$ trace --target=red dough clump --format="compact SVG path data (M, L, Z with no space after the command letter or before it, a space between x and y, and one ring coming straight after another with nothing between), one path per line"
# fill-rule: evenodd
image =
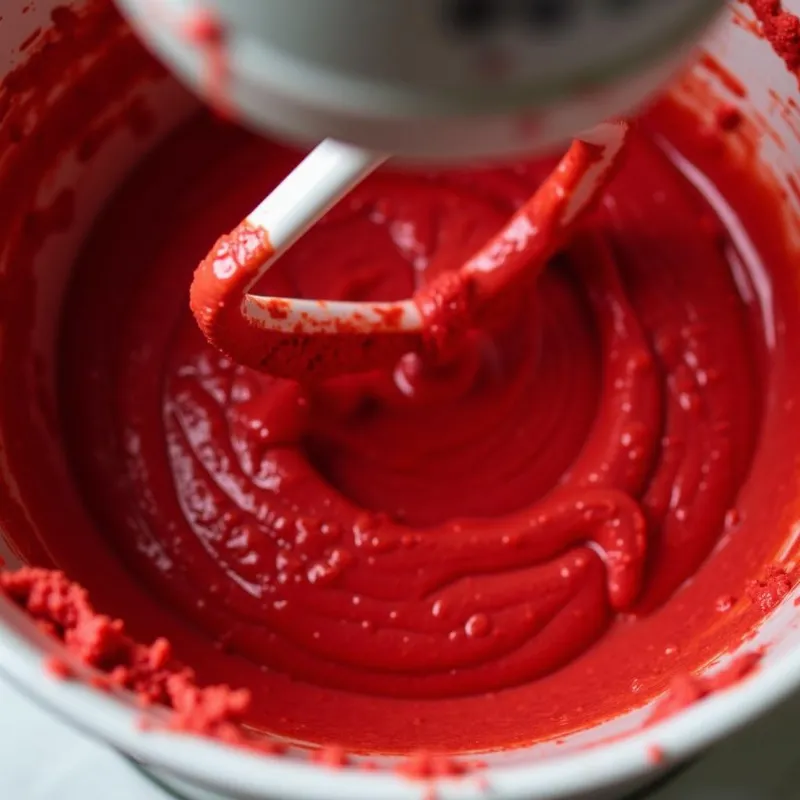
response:
M794 72L800 69L800 19L795 15L783 9L781 0L744 0L752 9L761 26L764 37L769 41L778 56L782 58L789 69Z
M773 565L768 567L763 578L750 581L747 587L747 594L751 601L759 607L762 612L766 613L771 611L778 606L785 596L789 594L795 583L795 576L779 565Z
M247 690L236 690L224 685L203 688L197 685L193 671L174 660L169 642L161 637L150 645L137 643L126 634L123 621L98 613L91 604L86 590L68 580L62 572L23 567L17 572L0 574L0 590L33 618L39 628L62 642L77 661L104 673L91 681L100 688L128 690L136 694L138 702L144 706L159 704L173 710L167 724L170 729L221 738L229 742L244 743L246 738L235 723L247 709L251 697ZM50 672L61 678L69 677L72 671L69 665L57 656L46 661Z

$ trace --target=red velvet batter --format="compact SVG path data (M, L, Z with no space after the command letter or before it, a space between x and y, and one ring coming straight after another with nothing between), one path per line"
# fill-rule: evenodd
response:
M228 64L226 45L227 32L216 15L206 9L197 9L188 14L179 27L182 35L201 48L205 62L204 89L205 98L217 114L225 118L232 117L227 98Z
M654 724L672 716L711 694L731 688L750 676L758 666L763 654L759 652L751 652L738 657L730 664L713 675L698 677L687 675L678 675L673 678L668 691L664 697L659 700L650 718L650 724Z
M93 681L99 689L119 688L133 691L142 707L157 704L173 709L168 721L169 729L221 738L232 743L244 745L248 741L237 724L250 701L247 690L232 691L226 686L198 688L193 671L174 660L168 640L158 639L148 646L136 642L127 635L122 621L112 619L95 611L84 588L70 582L61 572L25 568L17 572L0 574L0 590L28 613L42 630L62 641L78 661L105 673ZM46 665L56 677L69 678L72 670L61 660L53 657Z
M751 581L747 587L747 593L752 602L760 607L764 612L768 612L777 607L786 595L788 595L796 582L796 576L793 571L788 571L782 567L771 564L767 569L762 577Z
M182 130L146 165L110 207L80 259L63 333L62 403L73 466L104 534L156 591L235 652L269 668L260 689L290 693L301 706L322 691L336 738L356 747L365 727L349 713L350 696L464 704L491 691L524 692L583 652L608 630L614 611L632 611L646 573L639 609L655 609L694 571L715 542L750 462L761 400L757 358L762 348L731 276L723 232L703 201L643 133L631 143L626 169L609 193L608 210L518 304L503 330L475 335L458 368L424 377L410 394L389 372L342 379L310 388L246 371L209 349L184 309L190 264L207 246L209 232L224 229L290 168L296 159L290 152L203 119ZM275 267L264 293L344 299L396 299L455 265L490 235L544 174L540 165L506 171L435 178L382 174L365 184ZM392 748L381 722L370 729L371 747ZM272 703L254 708L254 722L274 726ZM676 227L684 233L678 241L663 238ZM205 170L187 181L196 162ZM641 541L647 525L648 561Z
M103 70L75 81L69 104L48 111L36 137L23 137L0 169L0 204L14 186L13 214L0 227L13 267L0 275L4 333L0 345L0 406L5 466L13 477L0 511L17 547L33 564L58 565L91 591L97 609L126 621L127 635L144 642L164 635L204 685L223 682L251 691L248 725L297 740L377 752L464 751L504 747L565 735L655 697L678 674L695 671L746 634L764 611L747 599L746 584L775 561L796 516L794 460L800 446L797 405L800 324L793 252L775 228L782 202L772 186L722 148L709 148L692 114L666 102L645 121L598 215L532 286L509 304L506 325L473 332L453 363L431 371L413 360L399 368L305 387L238 368L207 345L187 309L186 294L193 270L220 232L231 229L300 157L203 116L190 122L141 166L101 217L78 260L61 329L58 415L50 413L40 364L31 358L33 259L44 240L70 224L70 192L50 208L36 205L38 175L76 147L82 135L70 113L92 121L117 94L120 74ZM375 175L284 257L261 289L280 295L357 299L396 299L466 260L531 193L549 165L534 163L493 170L428 176L385 172ZM757 260L746 260L711 209L654 139L657 130L720 189L750 237ZM77 21L41 61L73 58L91 39ZM128 47L125 76L151 64L112 19L116 48ZM53 435L62 434L81 501L73 491ZM723 615L716 608L721 596L744 598ZM32 412L29 399L40 397L45 416ZM18 92L8 104L31 102Z
M775 51L784 61L789 70L796 72L800 67L800 19L795 15L783 9L781 0L741 0L751 7L760 25L764 36L770 43Z

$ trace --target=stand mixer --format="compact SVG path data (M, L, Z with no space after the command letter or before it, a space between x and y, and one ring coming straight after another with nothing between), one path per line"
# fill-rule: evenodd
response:
M528 154L559 144L600 121L629 113L682 68L694 45L724 4L719 0L384 0L117 0L137 31L180 77L204 94L209 88L204 44L188 35L187 21L205 10L218 21L224 47L226 101L234 116L247 123L312 145L328 137L400 158L440 162Z
M335 303L254 296L248 292L276 259L345 194L389 157L408 163L440 165L502 159L548 151L577 135L577 141L539 191L458 274L474 294L493 297L496 286L525 268L536 272L600 195L613 174L628 131L627 122L613 121L636 110L683 66L696 42L724 4L718 0L289 0L117 0L136 30L181 78L224 113L248 125L309 146L324 140L231 235L222 237L198 271L192 291L192 305L197 321L211 343L242 364L291 377L303 376L311 365L324 374L372 368L407 352L429 349L430 310L463 300L429 295L394 304ZM331 336L359 342L381 340L385 346L353 347L333 363L327 341ZM518 267L507 268L510 254Z

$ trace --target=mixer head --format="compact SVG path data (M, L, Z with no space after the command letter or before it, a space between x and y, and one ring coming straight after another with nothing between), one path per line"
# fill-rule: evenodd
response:
M243 122L295 140L314 143L327 136L409 159L445 161L515 155L547 148L605 119L629 112L675 75L725 0L117 0L137 30L183 79L213 102L222 102Z

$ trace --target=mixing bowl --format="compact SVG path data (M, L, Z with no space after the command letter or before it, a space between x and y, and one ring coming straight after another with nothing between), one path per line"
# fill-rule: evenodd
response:
M93 119L71 120L93 134L83 138L75 156L43 170L39 180L0 188L0 213L9 219L18 201L51 209L36 256L34 281L16 275L22 266L0 246L0 267L5 295L0 301L0 386L29 397L24 436L36 430L37 439L31 443L48 463L41 480L70 480L51 419L55 387L54 353L63 294L77 249L92 220L114 188L150 147L190 113L197 102L166 75L155 69L146 79L120 83L113 103L100 103ZM800 689L800 631L791 595L764 622L751 639L708 666L714 671L739 652L765 646L763 665L751 678L656 725L641 726L651 710L643 707L560 741L486 756L488 767L480 776L436 781L436 797L464 800L488 796L504 800L621 797L706 749ZM59 649L12 604L0 596L0 676L78 728L124 753L158 778L188 797L404 800L421 797L432 788L385 771L366 772L345 768L335 770L294 757L260 757L214 742L142 728L141 711L130 696L100 692L84 682L55 680L43 667L46 657ZM703 46L711 57L700 60L691 76L729 102L740 104L747 118L757 120L761 134L753 146L762 167L785 192L786 214L774 224L794 240L800 230L800 195L795 191L793 174L800 166L800 112L791 99L798 92L797 82L739 6L731 8ZM0 72L8 73L28 58L28 48L42 36L41 29L64 21L64 6L59 0L5 0L0 21ZM6 325L6 311L12 303L32 304L35 348L22 375L10 376L3 365L18 341ZM18 422L0 417L0 458L5 494L15 496L14 464L9 464L6 445L24 434ZM37 551L1 535L0 552L10 568L37 556ZM789 508L776 510L775 521L785 527L785 553L790 553L800 530L799 515ZM58 99L58 75L41 74L37 79L54 84L45 104L34 110L42 122ZM25 125L6 118L0 94L0 131L18 141L26 137ZM144 106L149 111L120 125L105 124ZM688 103L698 103L685 91L691 80L680 80L673 90ZM65 186L74 190L62 222L59 216ZM791 0L786 7L800 12L800 0ZM794 475L782 475L775 479L797 483ZM88 54L75 52L76 63Z

